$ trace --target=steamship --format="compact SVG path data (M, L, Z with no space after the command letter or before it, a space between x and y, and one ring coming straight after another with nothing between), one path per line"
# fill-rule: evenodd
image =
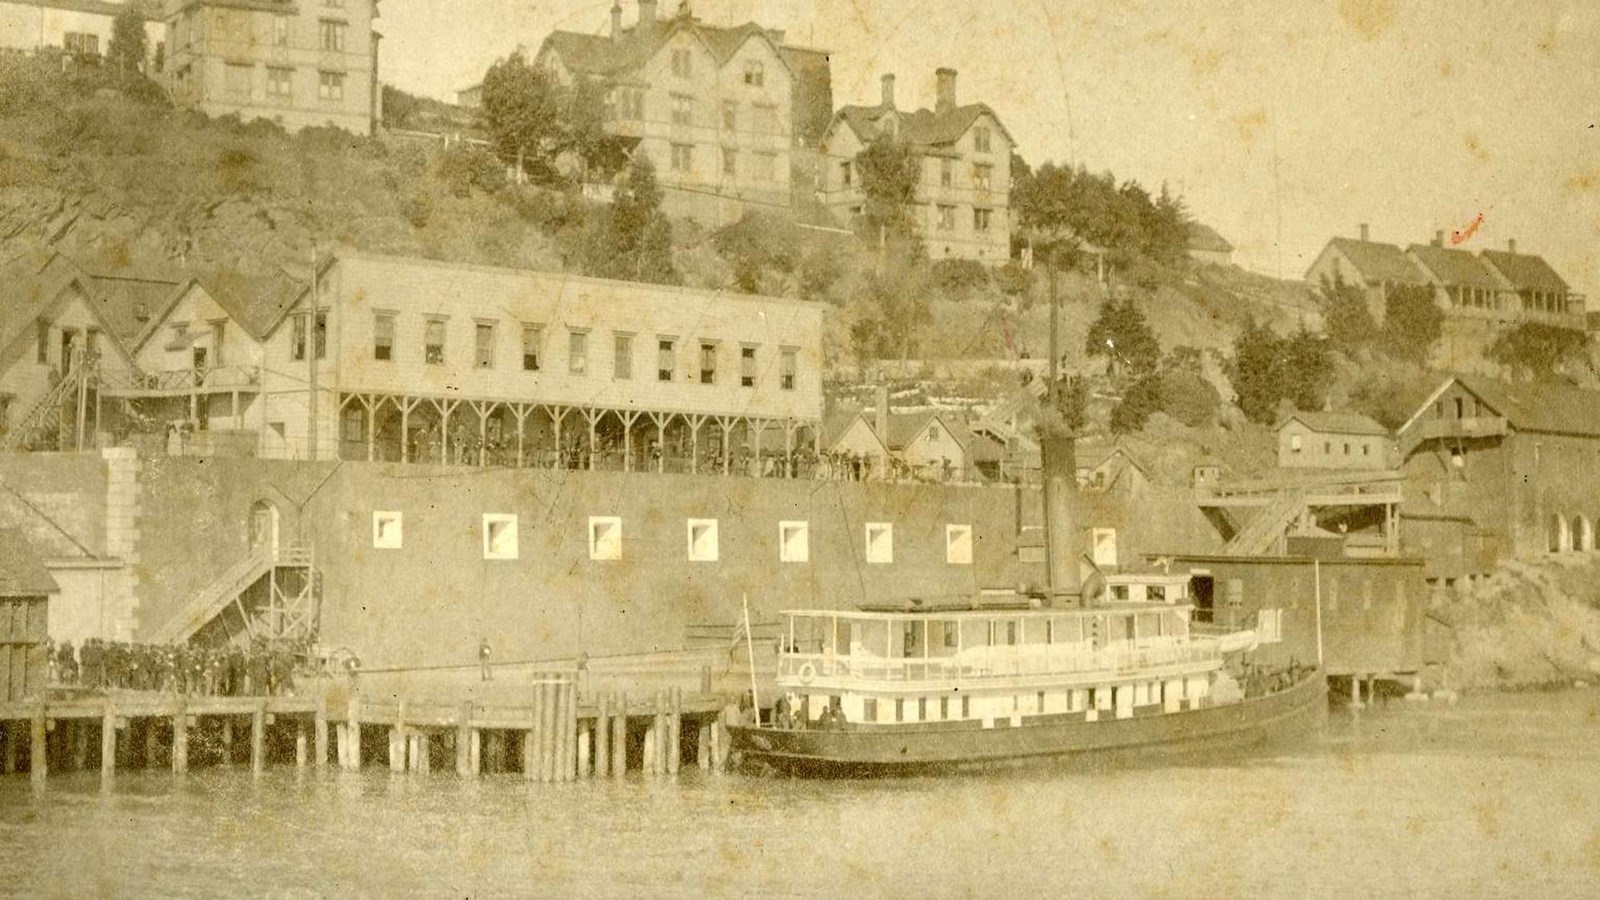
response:
M1219 630L1196 618L1185 574L1096 574L1080 582L1080 558L1073 552L1070 495L1076 487L1071 436L1046 432L1042 437L1048 589L1038 596L1015 595L1001 602L922 603L910 601L864 605L855 610L793 610L784 612L777 673L779 696L768 722L758 721L730 727L733 750L743 768L808 776L838 776L929 773L1132 755L1183 755L1239 749L1316 733L1328 714L1325 679L1318 664L1266 671L1248 662L1259 639L1253 629Z

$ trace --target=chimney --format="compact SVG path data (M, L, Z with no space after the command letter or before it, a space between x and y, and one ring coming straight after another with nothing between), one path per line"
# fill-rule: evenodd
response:
M876 421L875 426L879 439L886 443L888 439L889 395L887 385L879 385L877 392Z
M946 68L941 68L936 71L936 112L945 113L954 110L956 106L956 83L957 73L954 69Z
M1513 255L1517 255L1517 243L1515 238L1510 238L1508 241L1508 252Z
M656 0L638 0L638 22L640 33L644 34L653 29L656 21L657 4Z
M620 0L616 0L610 10L611 16L611 36L614 41L621 39L622 29L622 11Z
M881 78L882 99L881 103L885 108L893 109L895 105L895 76L892 74L883 74Z
M1443 248L1445 231L1441 229L1436 231L1432 244L1434 247Z
M1361 223L1359 226L1359 234L1361 242L1368 242L1370 238L1370 231L1368 223Z

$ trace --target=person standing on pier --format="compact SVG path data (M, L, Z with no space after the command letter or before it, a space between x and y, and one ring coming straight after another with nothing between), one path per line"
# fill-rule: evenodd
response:
M491 648L486 636L480 639L479 651L480 665L480 679L485 682L493 680L492 669L490 662L491 654Z

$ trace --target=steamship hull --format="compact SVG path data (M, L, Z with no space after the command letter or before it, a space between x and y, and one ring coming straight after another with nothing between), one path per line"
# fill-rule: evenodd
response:
M1297 682L1277 692L1229 704L1090 721L1081 713L1024 717L1016 726L997 721L990 727L971 721L941 723L846 725L840 730L794 730L747 726L730 728L736 761L744 770L807 777L862 777L953 773L1030 766L1091 766L1126 761L1156 760L1175 762L1287 745L1319 735L1327 715L1326 681L1319 670L1312 670Z

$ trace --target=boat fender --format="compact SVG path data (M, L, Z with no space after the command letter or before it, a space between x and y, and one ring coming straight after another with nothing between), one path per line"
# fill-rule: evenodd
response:
M807 685L811 684L814 680L816 672L814 665L810 662L806 662L800 666L797 674L801 683Z

